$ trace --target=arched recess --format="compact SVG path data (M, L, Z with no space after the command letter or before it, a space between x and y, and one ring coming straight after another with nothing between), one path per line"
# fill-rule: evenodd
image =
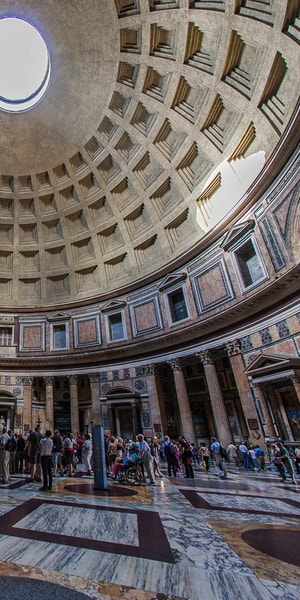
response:
M17 415L16 407L17 403L17 399L15 395L7 391L3 390L0 393L0 431L5 426L9 429L19 429L21 426L21 422L19 423L15 422Z
M139 393L129 388L119 386L108 390L105 396L101 397L102 420L104 429L106 433L120 437L125 440L129 440L142 431L142 423L141 419L142 407L142 399Z

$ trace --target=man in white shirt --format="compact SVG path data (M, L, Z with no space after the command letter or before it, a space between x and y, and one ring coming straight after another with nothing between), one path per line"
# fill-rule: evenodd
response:
M249 451L247 446L243 443L242 442L239 446L239 451L241 452L243 459L244 467L248 469L249 467L250 469L250 464Z

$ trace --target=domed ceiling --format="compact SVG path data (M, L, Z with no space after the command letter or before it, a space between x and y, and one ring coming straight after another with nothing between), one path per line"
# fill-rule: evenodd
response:
M51 78L46 94L37 105L27 111L15 113L0 110L0 302L2 310L42 308L104 298L159 274L166 264L171 265L207 235L215 194L222 189L222 164L225 159L231 166L260 152L268 159L280 143L297 105L299 94L298 0L214 0L208 1L170 0L49 0L0 0L0 18L16 16L34 25L46 41L51 61ZM221 195L219 214L225 213L225 194L223 208Z

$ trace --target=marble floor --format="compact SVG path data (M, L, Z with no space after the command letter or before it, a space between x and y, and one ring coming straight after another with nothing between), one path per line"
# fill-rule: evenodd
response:
M164 478L156 480L156 486L143 485L134 488L110 480L106 490L95 489L94 479L85 475L78 466L76 477L54 478L52 492L40 491L41 484L28 482L25 475L13 475L8 485L0 485L0 588L8 600L21 594L23 599L50 598L114 600L266 600L300 600L300 476L296 486L289 482L283 483L275 471L256 473L230 467L227 480L218 480L212 467L208 473L197 467L195 479L169 478L163 468Z

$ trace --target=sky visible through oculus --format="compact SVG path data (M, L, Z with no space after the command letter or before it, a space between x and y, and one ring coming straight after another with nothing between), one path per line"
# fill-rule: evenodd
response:
M23 110L29 108L39 100L44 93L49 81L49 76L46 78L49 61L48 51L45 43L39 32L31 25L22 19L16 18L1 18L0 23L0 107L10 111ZM46 76L45 86L42 86L42 90L38 92L41 85L45 79Z

